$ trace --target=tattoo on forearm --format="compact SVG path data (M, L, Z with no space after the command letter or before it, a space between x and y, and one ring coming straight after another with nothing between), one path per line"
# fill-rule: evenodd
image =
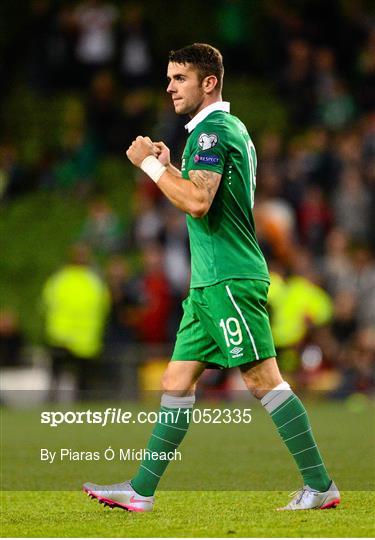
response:
M189 175L192 182L197 188L203 190L207 193L209 204L211 204L219 186L221 175L218 173L213 172L204 170L200 170L196 171L190 171Z

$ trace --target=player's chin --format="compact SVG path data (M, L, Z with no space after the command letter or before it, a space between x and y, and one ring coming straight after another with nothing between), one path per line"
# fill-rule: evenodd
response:
M181 115L186 114L185 109L182 102L178 101L175 101L174 103L174 107L176 114L180 114Z

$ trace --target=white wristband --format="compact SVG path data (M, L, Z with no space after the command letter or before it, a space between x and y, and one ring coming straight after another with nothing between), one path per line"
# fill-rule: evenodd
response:
M155 156L147 156L142 162L140 166L141 170L143 170L156 184L162 175L167 169Z

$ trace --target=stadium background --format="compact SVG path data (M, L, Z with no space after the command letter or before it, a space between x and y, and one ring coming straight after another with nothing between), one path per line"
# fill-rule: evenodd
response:
M87 321L67 323L65 343L91 325L96 328L87 339L98 343L85 351L70 350L73 373L77 362L81 367L79 386L113 392L115 382L133 390L154 387L169 354L180 316L180 303L188 289L189 257L184 217L166 202L152 183L129 165L123 151L138 133L167 142L177 167L185 138L183 118L176 118L164 89L167 51L201 39L213 43L223 51L226 70L223 98L232 101L232 112L245 121L258 151L258 168L255 213L258 237L272 272L270 311L281 367L298 387L323 390L338 399L357 392L370 394L374 388L375 322L374 203L375 126L374 105L375 35L373 15L367 2L314 1L292 2L252 1L191 2L173 5L169 2L53 2L37 0L28 2L2 2L0 182L1 212L1 266L0 356L5 380L22 387L39 376L42 387L50 385L51 346L61 345L46 327L57 291L46 293L47 278L73 260L88 272L91 265L109 292L109 304L99 302ZM203 381L202 392L237 389L237 381L227 373L210 372ZM77 295L66 282L65 298ZM62 384L74 384L74 379L67 377Z

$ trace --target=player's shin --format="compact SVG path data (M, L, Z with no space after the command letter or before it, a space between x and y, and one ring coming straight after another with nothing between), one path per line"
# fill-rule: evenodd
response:
M153 496L161 477L168 465L171 459L170 457L182 441L188 429L191 416L191 411L194 405L195 400L195 396L176 397L168 394L163 394L161 402L161 407L158 421L155 426L147 446L148 456L142 462L136 475L131 481L132 486L137 493L144 496Z
M292 391L288 383L283 382L265 395L261 400L262 404L268 412L276 426L279 433L284 442L294 459L303 478L305 484L316 490L321 492L327 490L331 481L324 464L316 442L314 438L308 416L303 404L297 396Z

